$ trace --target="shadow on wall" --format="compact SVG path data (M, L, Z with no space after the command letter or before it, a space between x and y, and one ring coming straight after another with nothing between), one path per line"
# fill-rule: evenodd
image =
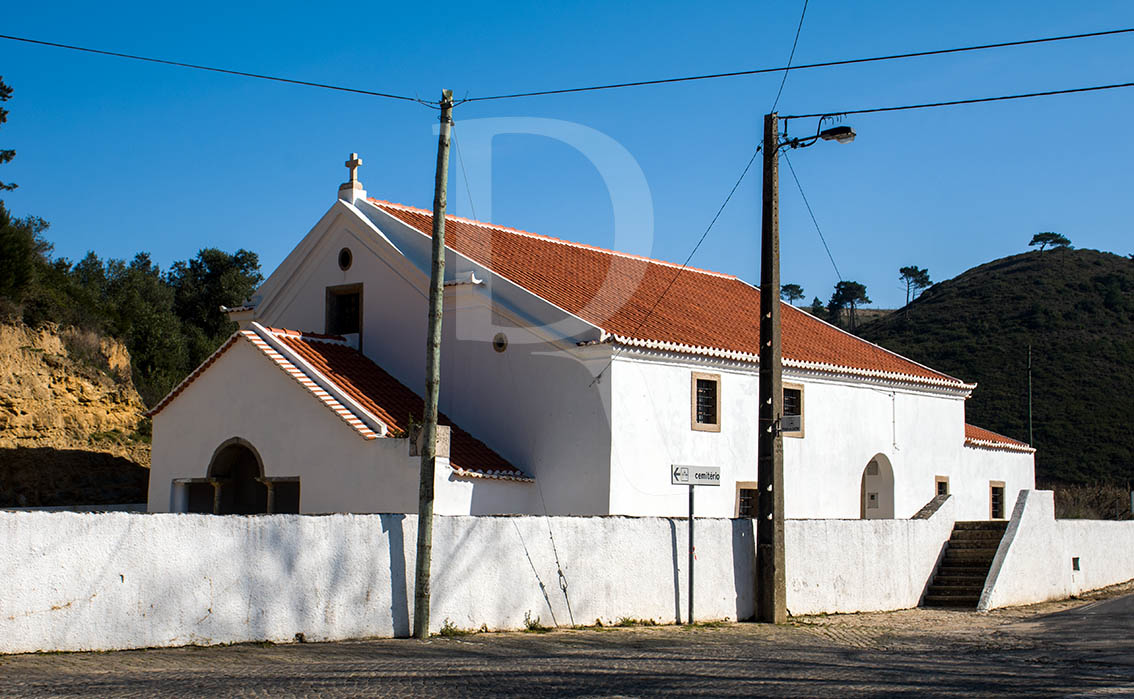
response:
M737 592L735 617L739 622L753 619L755 615L755 587L756 583L755 568L755 520L750 518L737 518L731 520L734 584Z
M0 448L0 507L30 507L145 503L147 499L149 470L125 458L101 452L69 449L35 448Z
M381 516L383 531L388 534L389 541L391 600L391 614L394 636L398 638L408 638L411 634L407 585L404 531L406 516L402 514L390 514Z

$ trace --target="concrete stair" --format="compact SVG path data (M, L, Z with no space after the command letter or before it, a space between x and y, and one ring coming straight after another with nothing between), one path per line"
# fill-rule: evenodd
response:
M922 606L931 607L951 607L975 609L978 603L993 559L1007 526L1007 521L968 521L956 522L942 561L926 593Z

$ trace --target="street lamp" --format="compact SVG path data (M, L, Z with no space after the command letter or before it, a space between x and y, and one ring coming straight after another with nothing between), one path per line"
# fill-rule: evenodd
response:
M760 621L779 624L786 622L786 583L784 541L783 448L781 425L783 412L778 207L778 157L781 147L801 148L810 146L820 140L848 143L854 140L856 132L849 126L836 126L823 130L822 125L827 117L821 118L815 136L803 138L780 139L777 113L765 115L760 300L758 483L756 535L756 618Z

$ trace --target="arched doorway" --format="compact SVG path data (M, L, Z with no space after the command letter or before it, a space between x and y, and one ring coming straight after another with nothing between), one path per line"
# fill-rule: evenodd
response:
M263 469L259 454L247 441L235 437L223 443L214 454L208 470L208 478L214 479L216 490L216 501L215 514L256 514L268 512L268 491L262 479Z
M863 519L894 519L894 473L889 459L884 454L876 454L868 463L863 472L860 488L860 514Z

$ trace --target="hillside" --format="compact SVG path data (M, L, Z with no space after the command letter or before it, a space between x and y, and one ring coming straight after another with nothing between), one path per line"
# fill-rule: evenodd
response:
M979 385L967 403L967 421L1027 442L1027 357L1030 344L1033 358L1033 418L1038 480L1042 483L1134 482L1134 308L1134 259L1091 250L1055 249L1042 252L1030 252L990 262L934 286L901 311L860 326L860 336L923 363Z
M149 450L144 404L131 382L130 356L121 343L87 331L46 326L33 330L20 323L0 323L0 506L25 506L130 503L144 502L148 476Z

